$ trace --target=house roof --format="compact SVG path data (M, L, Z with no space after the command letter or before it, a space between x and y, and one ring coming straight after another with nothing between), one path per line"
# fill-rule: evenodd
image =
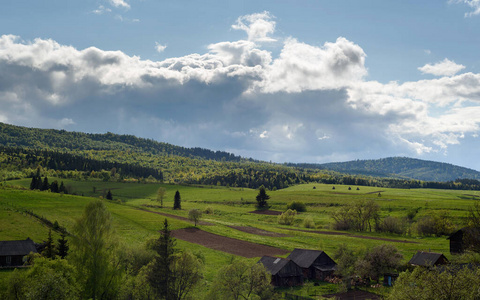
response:
M0 241L0 256L9 256L22 255L26 255L32 252L36 253L37 251L34 242L29 238L25 239L27 240L4 241Z
M443 258L444 261L448 261L445 256L441 253L428 252L418 251L412 258L409 262L409 264L421 266L433 266Z
M287 258L292 260L298 265L302 268L309 268L313 263L323 252L324 251L318 250L313 250L295 248Z
M290 259L280 258L268 256L264 256L258 261L262 263L270 274L275 275L290 262Z
M464 233L468 233L472 235L480 238L480 228L476 227L465 227L456 231L450 235L447 239L451 239L462 238Z

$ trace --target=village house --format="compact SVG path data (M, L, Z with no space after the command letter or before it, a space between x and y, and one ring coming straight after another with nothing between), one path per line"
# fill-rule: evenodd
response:
M24 265L24 257L31 252L37 252L34 242L29 238L25 240L4 241L0 241L0 267L16 267Z
M336 269L336 264L324 251L318 250L311 250L295 248L287 258L293 260L296 264L302 268L304 278L309 279L324 280L326 277L333 276L333 274Z
M410 265L416 266L420 266L429 267L439 265L443 265L448 263L448 259L441 253L418 251L412 258L409 262Z
M303 283L303 277L301 268L294 262L290 259L280 258L268 256L263 256L258 263L262 263L266 269L272 276L271 284L277 287L288 287L302 285Z
M480 228L474 228L464 227L455 232L446 239L450 239L450 254L460 254L465 252L469 248L474 247L480 249Z

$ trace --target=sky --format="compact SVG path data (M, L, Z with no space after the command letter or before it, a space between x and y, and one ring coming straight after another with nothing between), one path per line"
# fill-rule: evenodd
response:
M479 170L480 128L480 0L305 0L219 1L106 0L5 0L0 11L0 122L29 127L52 128L95 133L130 134L176 145L226 151L246 157L275 162L320 163L402 156L450 163Z

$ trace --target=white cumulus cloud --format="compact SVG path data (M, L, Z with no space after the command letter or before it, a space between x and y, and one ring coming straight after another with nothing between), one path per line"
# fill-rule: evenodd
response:
M449 59L445 58L444 60L435 64L427 64L422 67L417 68L423 73L426 74L431 74L437 76L451 76L456 74L462 70L466 67L462 65L449 60Z
M157 41L155 44L155 48L158 53L160 53L164 51L167 47L166 45L159 44Z
M272 20L273 16L268 12L265 11L261 13L257 13L249 15L242 16L237 19L236 23L232 25L232 28L238 30L243 30L247 33L249 41L268 42L277 41L267 35L274 34L276 22Z

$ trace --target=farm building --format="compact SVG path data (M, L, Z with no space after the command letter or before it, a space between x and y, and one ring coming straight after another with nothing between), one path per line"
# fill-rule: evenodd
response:
M412 258L409 262L409 264L416 266L422 266L427 267L439 265L443 265L448 263L448 259L442 254L440 253L428 252L418 251Z
M318 250L311 250L295 248L287 258L293 260L296 264L302 268L304 278L322 280L329 276L332 276L336 268L336 264L324 251Z
M473 247L479 249L480 249L480 228L472 228L467 227L460 229L448 237L450 241L450 254L459 254L464 253L466 249Z
M262 263L266 269L272 276L272 285L279 287L285 287L301 285L303 284L303 277L301 268L294 262L292 260L283 258L279 258L268 256L263 256L259 261L259 263Z
M23 258L31 252L37 252L34 242L29 238L25 240L5 241L0 241L0 267L10 267L23 266L24 262Z

